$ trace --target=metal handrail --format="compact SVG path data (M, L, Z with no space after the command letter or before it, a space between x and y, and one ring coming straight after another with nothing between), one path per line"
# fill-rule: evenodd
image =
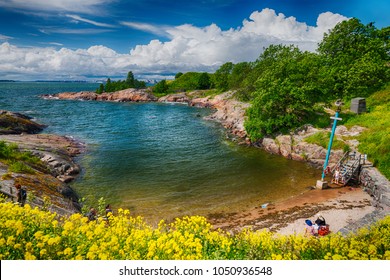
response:
M332 172L333 174L337 167L339 167L349 156L349 152L345 152L345 154L343 156L331 170L331 174Z
M350 165L346 171L346 173L347 175L349 170L350 172L349 177L346 177L344 180L343 186L344 184L345 186L348 182L353 176L358 168L359 168L361 159L361 155L358 155L360 156L356 159L355 157L355 161L352 163L351 167Z

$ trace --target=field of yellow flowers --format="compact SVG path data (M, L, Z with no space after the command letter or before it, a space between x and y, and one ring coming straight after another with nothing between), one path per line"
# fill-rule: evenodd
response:
M163 221L156 227L151 227L140 217L132 217L129 211L120 209L117 214L90 222L79 213L66 218L37 208L31 208L28 204L23 207L2 200L0 204L0 260L7 260L19 259L64 260L74 259L79 260L124 260L128 259L137 260L184 260L220 260L231 259L235 260L254 259L268 260L273 259L294 260L307 259L311 260L324 259L390 259L390 216L378 222L369 229L362 229L357 234L346 237L336 234L332 234L319 238L314 237L310 238L298 235L282 236L276 235L266 231L256 232L245 230L235 235L219 230L214 230L204 217L196 216L177 219L173 222L168 224Z

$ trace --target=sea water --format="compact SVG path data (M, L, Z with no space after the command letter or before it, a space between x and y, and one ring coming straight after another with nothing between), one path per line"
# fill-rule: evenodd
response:
M121 208L128 209L135 215L141 215L150 221L155 221L188 215L204 215L223 212L236 212L296 195L304 191L318 179L319 171L304 163L269 154L257 148L238 145L227 138L226 131L217 123L203 119L213 111L209 109L195 108L180 104L140 103L123 103L88 101L46 100L39 95L70 91L95 90L99 84L81 83L0 83L0 110L10 110L33 116L38 122L48 125L44 132L72 136L87 144L87 151L77 159L83 170L79 178L70 185L91 203L96 203L96 199L102 197L116 209Z

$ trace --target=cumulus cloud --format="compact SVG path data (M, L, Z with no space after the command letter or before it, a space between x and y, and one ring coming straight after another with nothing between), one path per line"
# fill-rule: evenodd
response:
M258 11L252 13L248 19L244 20L240 28L224 31L214 24L201 28L190 25L183 25L171 28L165 31L170 35L171 40L167 42L163 42L156 40L151 41L148 45L140 45L131 50L130 55L134 64L153 67L153 65L163 65L192 66L197 65L211 68L227 61L237 62L244 61L253 61L258 57L264 47L274 44L295 44L303 50L315 51L318 42L322 40L323 34L333 27L339 22L348 19L341 15L328 12L319 15L317 22L317 26L309 26L305 23L298 22L294 17L287 17L282 14L276 14L274 10L270 9L265 9L260 12Z
M314 51L325 33L339 22L348 19L341 15L328 12L319 15L316 26L309 26L305 23L299 22L293 17L287 17L282 14L276 14L274 10L265 9L251 13L250 18L244 20L241 27L234 29L222 30L215 23L202 28L187 24L175 27L165 27L164 32L168 35L169 41L152 40L146 45L139 45L135 47L127 54L121 54L104 46L93 46L87 49L72 50L65 48L58 49L52 48L23 48L12 45L6 42L0 45L0 74L9 73L28 75L42 75L49 79L68 76L113 76L124 75L130 70L137 74L147 73L169 73L193 71L214 71L222 64L228 61L236 62L247 61L253 61L257 58L264 48L272 44L295 44L303 50ZM138 26L138 27L153 31L152 26Z

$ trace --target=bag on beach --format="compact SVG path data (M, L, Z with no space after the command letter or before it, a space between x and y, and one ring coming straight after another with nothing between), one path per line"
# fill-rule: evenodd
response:
M323 225L325 226L320 226L318 230L318 235L323 236L324 236L330 233L329 226L330 225Z

